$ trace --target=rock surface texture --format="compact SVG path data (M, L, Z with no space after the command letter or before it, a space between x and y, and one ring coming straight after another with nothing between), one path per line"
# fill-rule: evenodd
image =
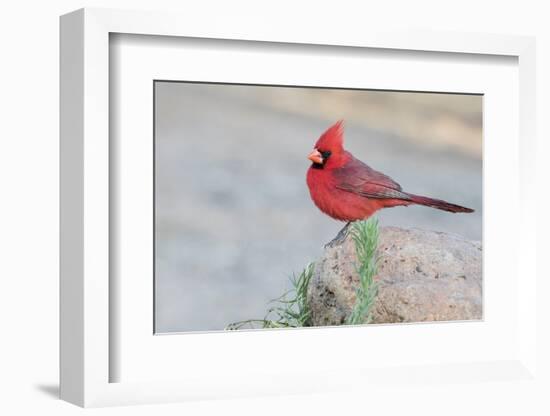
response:
M372 323L420 322L429 321L478 320L482 318L482 247L480 242L468 240L458 235L415 229L407 229L392 227L381 227L378 248L378 272L375 280L378 284L379 291L372 312ZM316 262L308 293L308 302L311 308L313 325L339 325L345 322L355 303L355 289L358 284L358 276L355 270L356 259L354 241L349 234L342 243L326 248L323 257Z

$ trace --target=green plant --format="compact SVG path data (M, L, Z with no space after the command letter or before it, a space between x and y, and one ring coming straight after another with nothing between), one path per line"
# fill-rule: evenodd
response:
M356 289L356 301L353 309L345 324L353 325L369 323L371 319L371 309L378 291L378 286L373 279L377 272L377 262L376 251L379 237L378 222L375 217L370 219L353 223L350 233L355 245L357 260L356 270L359 276L359 285ZM310 262L298 276L294 275L290 278L292 288L280 297L270 301L271 306L263 319L250 319L229 324L225 329L229 330L269 328L294 328L311 326L311 313L307 300L307 292L314 269L314 265Z
M347 320L346 324L353 325L369 323L371 319L371 310L378 292L378 285L373 279L377 272L377 258L376 251L378 244L379 231L378 228L378 220L372 217L367 220L353 223L351 233L355 246L358 263L356 269L359 276L359 285L356 289L356 301L353 309Z
M250 319L229 324L225 330L236 330L246 328L254 329L259 328L288 328L305 327L310 326L310 315L311 315L307 301L307 291L313 272L313 264L309 263L306 267L298 276L294 275L290 278L292 288L281 296L269 302L274 306L269 308L264 319Z

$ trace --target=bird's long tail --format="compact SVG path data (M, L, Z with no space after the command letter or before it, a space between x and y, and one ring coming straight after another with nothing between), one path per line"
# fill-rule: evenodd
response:
M408 194L412 202L417 204L426 206L450 212L455 213L471 213L475 211L470 208L465 207L454 204L441 200L412 194Z

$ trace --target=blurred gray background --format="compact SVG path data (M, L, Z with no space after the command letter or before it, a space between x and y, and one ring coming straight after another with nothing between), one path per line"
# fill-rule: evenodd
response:
M155 313L156 331L160 333L200 330L222 330L228 323L251 318L263 318L270 300L279 296L289 287L288 278L320 255L324 244L331 240L343 225L322 214L311 202L304 178L310 163L306 158L320 134L338 119L345 119L345 146L357 157L376 169L388 174L410 192L443 199L476 209L475 214L452 214L424 207L401 207L383 210L377 214L381 225L409 226L455 233L480 241L482 230L482 96L469 95L366 91L156 82L155 147L155 206L156 210Z

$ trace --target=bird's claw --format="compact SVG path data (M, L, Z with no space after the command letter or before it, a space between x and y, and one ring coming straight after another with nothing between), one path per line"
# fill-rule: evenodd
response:
M334 239L329 242L329 243L325 244L324 248L331 248L342 243L345 240L349 233L349 229L352 222L348 222L339 232Z

